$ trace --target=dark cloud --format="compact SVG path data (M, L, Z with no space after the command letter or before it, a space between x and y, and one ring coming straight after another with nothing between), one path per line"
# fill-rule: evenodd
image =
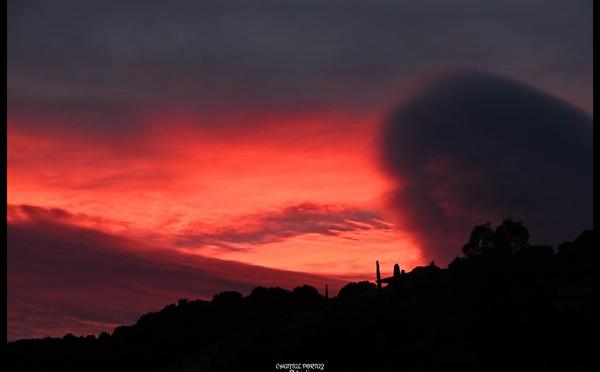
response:
M321 289L327 282L332 292L340 288L341 280L313 275L267 268L187 254L176 251L149 247L145 243L75 225L76 216L60 210L46 210L42 208L12 206L12 214L7 227L7 279L8 339L28 337L61 336L68 332L79 334L109 331L116 325L133 323L142 313L156 310L181 298L208 298L221 290L236 290L247 293L257 285L293 287L306 283Z
M297 236L310 233L334 236L338 236L348 232L357 232L370 229L389 230L391 225L381 220L377 213L352 207L321 205L307 202L287 207L281 210L259 213L245 217L234 226L210 232L198 232L191 228L179 235L176 241L177 245L202 247L208 245L215 245L225 249L246 249L252 245L269 243L282 241ZM240 244L245 245L245 248L239 248Z
M140 115L149 110L172 110L199 114L222 109L253 109L261 112L293 108L342 106L347 110L369 107L393 96L416 74L449 66L489 69L532 82L591 111L592 103L592 2L547 0L493 2L473 0L460 0L442 4L438 1L374 1L350 0L285 2L273 0L254 2L235 0L212 2L184 1L79 1L75 0L41 1L11 0L8 5L8 115L34 125L58 126L65 125L72 129L125 132L140 123ZM199 124L216 125L208 121Z
M554 243L573 238L583 229L592 226L592 120L589 116L570 105L533 88L499 76L478 72L458 72L436 77L419 93L399 107L391 116L383 133L384 164L388 172L399 180L399 187L390 200L402 219L402 227L418 233L429 257L447 260L457 255L472 226L485 222L499 223L504 216L522 220L529 227L533 238L539 242Z

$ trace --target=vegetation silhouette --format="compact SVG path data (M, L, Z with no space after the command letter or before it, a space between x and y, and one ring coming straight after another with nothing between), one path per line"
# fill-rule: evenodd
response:
M592 370L592 311L593 305L592 260L593 230L587 230L571 242L562 243L554 252L553 247L530 245L528 229L521 223L507 219L494 230L490 224L476 225L463 249L464 256L458 257L446 268L438 268L434 262L406 273L396 266L392 277L379 290L375 283L366 281L346 284L333 299L321 296L315 288L305 285L290 291L280 288L257 287L247 297L235 292L221 292L210 301L183 299L157 312L142 315L135 325L117 327L113 333L78 337L71 334L58 338L20 340L8 343L8 363L11 371L103 371L121 369L151 371L276 371L276 363L324 363L326 371L560 371Z

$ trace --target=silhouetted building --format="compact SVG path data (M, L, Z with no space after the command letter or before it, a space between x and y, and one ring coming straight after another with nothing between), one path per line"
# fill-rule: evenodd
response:
M380 262L376 261L376 267L377 273L376 271L377 281L377 288L380 289L381 287L381 283L385 283L389 285L394 284L392 283L397 283L401 280L402 274L404 270L401 271L399 266L397 263L394 265L393 274L391 277L381 278L380 272L379 263Z

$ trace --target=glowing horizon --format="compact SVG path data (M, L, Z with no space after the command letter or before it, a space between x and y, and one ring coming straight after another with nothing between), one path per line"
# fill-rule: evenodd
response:
M158 242L167 249L181 249L210 257L226 259L273 268L322 274L351 276L371 272L374 258L389 263L398 262L408 269L422 263L418 249L408 236L395 230L383 200L391 185L377 163L377 135L379 128L376 118L363 117L351 122L344 115L292 114L288 117L277 117L255 124L261 131L240 135L204 130L194 125L194 118L150 120L144 131L127 140L127 144L116 149L90 136L57 133L43 136L11 128L20 126L12 119L8 134L8 205L30 205L43 208L57 208L79 217L81 224L107 232ZM352 220L352 213L368 213L368 218L381 221L375 226ZM186 235L205 236L207 242L179 243ZM280 216L291 208L308 204L309 211L294 210L292 215ZM295 222L309 225L292 232L288 231ZM235 241L227 241L223 229L236 234ZM347 224L334 233L335 224ZM279 226L255 226L262 223ZM279 215L284 221L273 220Z

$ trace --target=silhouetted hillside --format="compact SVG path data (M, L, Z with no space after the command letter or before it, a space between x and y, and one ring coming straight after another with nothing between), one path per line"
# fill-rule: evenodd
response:
M338 296L330 299L323 297L311 286L302 286L290 291L279 288L257 287L246 297L236 292L223 292L215 295L212 301L189 301L184 299L157 312L143 315L135 325L117 327L111 335L103 333L99 336L51 338L15 341L8 344L8 361L12 371L58 370L63 371L103 371L121 369L148 371L277 371L276 363L325 363L325 371L591 371L593 354L591 337L593 304L592 261L593 231L587 230L573 241L560 245L555 251L552 247L530 245L528 230L520 223L507 220L494 230L489 224L475 227L463 249L464 256L457 258L444 270L433 263L406 273L397 271L379 291L373 282L350 283L340 290Z

